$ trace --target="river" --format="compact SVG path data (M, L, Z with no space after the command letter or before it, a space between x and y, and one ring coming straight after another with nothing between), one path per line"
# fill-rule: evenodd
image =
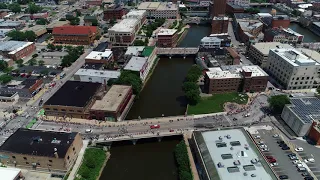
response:
M131 141L114 143L111 148L111 155L101 175L100 180L157 180L177 180L178 178L177 169L174 156L174 149L181 139L181 137L174 136L176 137L164 137L161 142L157 142L157 139L139 140L136 145L132 145Z
M133 105L126 118L127 120L136 119L140 116L142 118L148 118L165 116L169 116L184 115L187 103L183 92L181 88L187 72L190 67L194 64L194 57L190 56L185 59L176 57L170 59L167 57L161 57L152 75L145 86L140 95L139 99L135 101ZM179 45L181 47L195 47L199 46L201 39L205 36L209 35L211 30L211 26L204 26L192 25L184 39Z

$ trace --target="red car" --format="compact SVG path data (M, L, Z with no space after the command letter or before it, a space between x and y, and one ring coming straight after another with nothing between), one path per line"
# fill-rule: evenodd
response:
M160 125L156 125L158 124L154 125L151 125L150 128L152 129L156 129L160 128Z
M268 159L269 164L270 163L274 163L277 162L276 159L272 158L274 159Z
M274 159L274 157L272 156L266 156L267 159Z

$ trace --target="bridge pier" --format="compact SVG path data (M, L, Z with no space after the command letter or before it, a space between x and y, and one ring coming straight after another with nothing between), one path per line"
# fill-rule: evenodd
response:
M169 59L172 59L172 56L169 56Z
M135 144L136 146L136 144L138 140L137 139L133 139L131 140L134 146Z
M159 143L160 141L161 143L161 141L163 137L157 137Z
M184 54L183 59L186 59L186 55L185 56Z

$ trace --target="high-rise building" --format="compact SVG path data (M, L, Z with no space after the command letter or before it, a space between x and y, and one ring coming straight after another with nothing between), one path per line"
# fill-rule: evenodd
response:
M226 0L213 0L213 4L214 2L213 7L214 7L213 10L213 16L222 16L220 15L224 16L225 15L226 7Z
M228 31L228 26L229 20L228 22L228 17L227 17L221 16L223 17L214 17L212 21L212 32L210 33L215 34L227 33Z

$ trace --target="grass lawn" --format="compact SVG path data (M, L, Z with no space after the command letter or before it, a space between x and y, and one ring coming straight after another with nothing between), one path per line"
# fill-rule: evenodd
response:
M193 106L194 105L189 105L187 114L188 113L189 115L194 114L205 114L212 113L223 112L223 104L227 102L234 102L240 104L246 104L247 102L248 97L245 93L241 98L239 95L239 93L227 93L225 94L215 94L210 97L206 97L202 98L198 104Z
M77 173L78 175L79 173L80 177L76 177L75 180L96 180L98 177L101 169L105 161L106 157L106 153L104 150L96 148L87 148L85 152L83 161Z

